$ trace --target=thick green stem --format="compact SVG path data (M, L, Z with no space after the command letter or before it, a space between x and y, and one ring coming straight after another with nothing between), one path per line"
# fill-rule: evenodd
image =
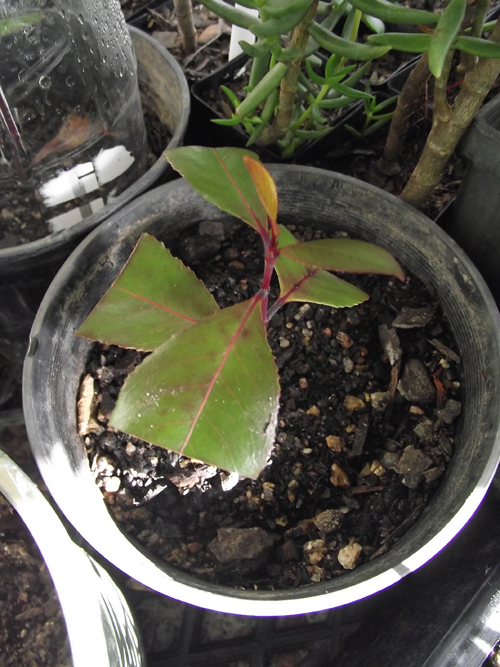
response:
M500 72L500 60L480 58L475 68L467 73L458 95L452 107L446 102L443 81L438 86L436 92L436 105L432 127L417 165L401 195L401 199L419 208L438 184L444 168L464 133L481 107L486 96ZM492 31L490 39L500 43L500 18Z
M472 17L464 22L463 28L464 30L470 27L470 35L473 37L481 37L485 20L490 3L489 0L476 0L474 7L469 9L473 9L473 13ZM465 72L474 68L477 61L477 57L466 53L461 53L461 62L459 67Z
M287 72L283 78L280 85L280 93L278 105L278 112L272 124L266 128L262 134L259 143L264 144L273 144L285 135L289 128L292 121L296 98L297 85L305 51L309 40L309 33L308 29L316 14L319 0L314 0L311 5L307 13L300 23L294 29L292 35L291 46L299 51L301 55L292 61Z

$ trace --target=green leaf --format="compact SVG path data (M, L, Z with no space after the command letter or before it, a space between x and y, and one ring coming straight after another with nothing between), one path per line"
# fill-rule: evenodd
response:
M269 16L278 18L287 16L295 12L307 11L314 0L266 0L263 5L263 8Z
M201 281L179 260L173 257L163 244L147 234L143 234L122 272L78 330L77 335L109 344L146 351L159 347L175 333L216 312L219 308L212 296Z
M186 146L165 151L164 155L174 169L180 173L192 186L203 197L223 210L241 219L260 232L268 232L268 222L265 209L262 204L254 183L242 159L243 155L247 155L252 158L258 160L258 156L250 150L235 148L215 148L195 146Z
M249 29L261 23L259 19L245 11L227 3L222 0L203 0L203 5L208 9L229 23L234 24L245 29ZM246 6L253 6L253 3L247 3Z
M244 40L240 40L238 43L240 46L243 52L250 56L252 58L257 58L266 56L270 51L270 46L269 42L261 40L253 44L248 43Z
M387 0L350 0L350 4L366 14L379 18L383 21L390 23L412 24L416 25L421 24L431 24L437 22L439 16L430 12L422 10L409 8L395 2L391 2Z
M338 36L324 28L322 24L313 22L310 26L309 31L314 40L323 48L327 50L331 53L337 54L347 59L356 60L364 60L366 61L381 57L390 50L390 46L381 45L363 44L351 41ZM374 37L379 37L382 35L374 35Z
M152 443L247 477L256 478L265 465L274 441L279 399L278 375L267 340L262 316L260 299L255 298L220 311L170 339L142 362L126 380L110 420L112 427Z
M233 114L231 118L223 118L225 119L219 118L211 119L211 122L217 125L224 126L235 126L243 123L242 119Z
M480 38L459 36L454 45L456 48L466 53L484 58L500 59L500 44Z
M219 86L224 92L232 104L235 109L239 106L240 102L240 100L238 97L231 89L224 85Z
M285 246L281 251L284 256L297 262L309 266L334 271L361 273L371 273L393 275L404 281L404 273L400 266L391 254L383 248L368 242L346 238L317 240Z
M356 89L346 85L331 80L327 82L335 91L341 94L349 97L355 99L371 100L374 96L372 94L362 91Z
M354 286L324 270L308 268L280 254L277 259L275 266L280 284L280 299L282 303L293 301L306 301L336 307L350 307L358 304L369 298L367 294ZM280 225L280 234L278 246L280 248L297 243L296 239L284 226Z
M381 20L373 16L368 15L363 13L361 19L366 26L374 33L383 33L385 30L385 23Z
M322 109L334 109L339 108L348 104L352 102L352 97L343 96L331 99L324 99L316 103L317 106Z
M304 17L308 10L308 6L298 11L285 14L284 16L278 18L272 17L265 21L256 22L248 28L254 33L257 37L264 38L270 38L286 34L298 25Z
M265 103L266 100L280 84L289 67L284 63L278 61L264 76L247 96L240 104L237 110L237 114L242 118L244 118L255 111L260 104Z
M42 20L45 16L41 13L29 13L16 17L0 19L0 37L20 31Z
M432 40L432 34L417 33L413 34L409 33L385 33L381 34L368 35L367 42L370 44L384 46L388 46L396 50L412 53L423 53L429 50Z
M450 0L439 20L437 25L433 33L428 55L428 62L431 73L437 78L441 76L444 63L448 51L452 46L458 35L464 18L467 5L467 0Z
M307 60L305 61L307 73L310 80L317 85L320 86L325 85L326 81L325 77L321 76L315 72L311 63Z

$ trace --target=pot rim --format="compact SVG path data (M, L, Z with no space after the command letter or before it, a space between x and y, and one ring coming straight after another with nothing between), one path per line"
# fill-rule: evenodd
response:
M41 416L33 407L34 373L38 371L37 346L43 336L44 320L49 318L53 302L61 298L65 283L78 273L78 264L87 248L111 232L118 218L131 220L147 201L152 208L148 220L161 208L172 205L174 191L180 199L192 189L180 178L137 199L85 239L65 264L47 292L32 329L32 348L26 359L24 370L24 408L32 449L44 479L54 498L68 518L90 544L123 571L152 589L191 604L219 611L243 615L270 616L301 614L342 606L382 590L423 565L446 545L470 519L486 493L500 459L500 412L496 403L498 394L493 385L500 385L500 316L490 292L477 270L459 247L432 221L412 207L382 190L347 176L315 168L281 164L266 165L277 182L280 201L293 200L298 183L303 183L305 188L313 181L322 189L314 195L328 204L330 196L341 197L352 188L357 194L355 207L379 203L381 224L387 235L386 247L393 252L404 232L409 238L407 244L412 245L414 236L421 235L425 244L418 259L432 272L441 272L449 293L459 290L454 285L460 283L463 290L472 290L481 306L481 325L491 324L487 356L499 366L491 382L493 386L488 416L491 421L487 451L477 455L467 470L457 463L454 469L453 485L464 484L459 508L455 506L440 488L417 522L421 535L412 529L384 555L334 580L300 588L275 591L238 590L202 581L161 564L124 536L112 519L96 529L95 514L103 511L102 495L94 483L87 462L82 459L64 462L63 443L43 443L37 433ZM68 505L67 493L85 494L87 506L84 511L79 502ZM53 469L63 462L69 475L62 481ZM437 496L445 499L450 515L445 517L437 504ZM464 434L461 452L473 448ZM470 399L471 413L475 419L478 403ZM451 266L444 263L443 252L453 257ZM476 351L472 345L462 353L474 357ZM390 224L383 220L384 214L392 216ZM214 219L222 215L212 206ZM452 298L448 292L441 292L444 299ZM367 234L373 234L370 219ZM112 263L117 257L107 255ZM468 341L468 331L461 337ZM433 263L426 258L432 253ZM363 218L357 225L366 225Z

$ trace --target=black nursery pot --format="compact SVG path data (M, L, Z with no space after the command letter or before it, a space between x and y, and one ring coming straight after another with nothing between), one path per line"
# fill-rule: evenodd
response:
M101 209L70 228L24 245L0 250L0 351L9 359L22 363L28 344L29 332L38 307L48 286L62 264L83 238L94 228L140 194L155 186L172 178L174 173L164 158L160 157L150 169L116 198ZM138 79L143 109L156 115L172 136L169 146L173 148L182 145L190 114L190 100L188 84L181 69L173 57L155 40L136 28L129 28L138 63Z
M215 110L210 101L219 90L221 85L229 85L249 60L248 56L242 53L207 76L191 85L191 91L193 108L192 121L189 125L186 140L187 144L216 147L221 146L230 146L245 148L249 137L240 126L222 126L211 121L222 118ZM304 164L324 155L344 139L353 136L344 128L345 124L352 124L353 120L363 110L363 102L356 101L339 110L339 115L333 122L331 132L323 137L303 143L290 157L283 157L277 147L254 144L248 148L257 153L263 162L288 163Z
M440 216L439 223L461 246L476 265L488 284L498 304L500 303L500 172L499 158L500 152L500 95L497 95L479 111L459 146L459 152L466 158L467 166L455 199Z
M500 460L500 316L486 285L466 256L441 229L418 211L389 194L366 183L328 171L293 165L271 165L270 170L278 187L280 222L291 225L313 220L316 227L331 233L339 229L384 246L413 274L434 290L450 323L462 360L463 409L456 435L454 455L440 487L411 530L385 554L333 580L299 588L275 591L242 590L201 581L156 559L121 531L108 512L90 470L83 441L77 433L76 399L90 343L73 334L117 276L142 232L149 232L168 246L189 226L216 219L231 225L232 218L201 198L183 179L176 180L141 196L93 232L69 258L50 287L39 310L31 332L31 348L25 362L23 383L25 417L33 453L44 479L56 503L82 536L102 555L133 578L155 590L188 603L230 613L263 616L302 614L344 605L384 589L427 562L449 542L471 517L485 494Z

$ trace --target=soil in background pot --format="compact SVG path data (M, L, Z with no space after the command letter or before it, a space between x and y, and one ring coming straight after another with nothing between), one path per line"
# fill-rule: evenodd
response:
M52 232L47 217L52 217L56 211L60 215L77 207L83 207L82 210L86 211L85 215L90 215L93 211L85 208L87 202L96 197L95 191L88 195L72 200L53 209L48 209L37 192L28 182L23 191L18 188L11 190L7 187L0 192L0 250L31 242L43 238ZM149 149L146 159L148 168L152 167L167 145L171 138L171 134L152 111L146 109L144 116ZM47 137L47 141L56 134L59 126L46 124L43 128L43 133ZM118 193L115 182L113 182L113 196ZM103 195L102 187L98 192ZM68 160L66 167L71 167ZM59 122L56 117L55 122Z
M56 592L52 580L36 544L17 513L0 493L0 575L2 583L0 597L0 651L2 667L71 667L72 662L65 622Z
M259 589L283 589L335 578L387 551L413 525L438 486L453 452L454 427L460 411L459 359L450 331L438 304L415 277L408 275L405 283L384 277L349 276L349 280L365 290L371 298L356 308L338 309L291 302L270 321L269 338L279 371L282 394L276 441L271 461L257 480L237 479L213 467L197 464L179 455L105 428L124 377L144 358L136 351L98 345L93 347L86 371L94 378L100 404L85 439L90 465L112 515L125 531L161 559L200 578L232 586ZM207 285L221 308L250 297L258 289L263 259L252 229L237 224L223 240L217 222L212 229L190 232L175 250ZM322 237L305 228L290 228L299 239Z

